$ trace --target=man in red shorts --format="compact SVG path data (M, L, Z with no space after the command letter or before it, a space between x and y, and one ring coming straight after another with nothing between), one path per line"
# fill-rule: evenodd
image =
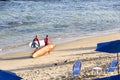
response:
M49 42L48 35L46 35L45 39L44 37L45 46L49 44Z

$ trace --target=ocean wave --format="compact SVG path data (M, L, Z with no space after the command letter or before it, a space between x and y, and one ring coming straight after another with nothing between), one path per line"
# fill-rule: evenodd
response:
M0 7L1 11L10 11L19 12L17 11L22 12L30 12L34 11L33 12L41 10L62 10L60 11L67 10L79 10L83 11L88 10L119 10L120 8L119 6L120 2L119 0L103 0L105 1L101 0L36 0L40 2L34 2L35 0L32 1L28 0L26 1L22 0L24 1L19 0L21 1L16 0L18 1L11 0L13 1L5 2L0 2Z

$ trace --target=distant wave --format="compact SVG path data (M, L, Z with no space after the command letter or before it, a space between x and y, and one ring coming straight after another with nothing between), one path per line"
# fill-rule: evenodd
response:
M49 2L47 1L52 2L61 1L63 0L0 0L1 1L38 1Z
M0 0L1 1L10 1L8 0Z
M75 2L90 2L88 1L93 2L99 2L104 1L102 0L0 0L1 1L37 1L50 2L56 2L60 1L67 2L72 2L70 1ZM103 0L105 1L118 1L120 0Z

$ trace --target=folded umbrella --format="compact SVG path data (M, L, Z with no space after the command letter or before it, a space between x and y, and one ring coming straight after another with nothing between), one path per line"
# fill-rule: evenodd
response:
M14 73L9 71L4 70L0 70L0 80L21 80L22 78L18 76Z

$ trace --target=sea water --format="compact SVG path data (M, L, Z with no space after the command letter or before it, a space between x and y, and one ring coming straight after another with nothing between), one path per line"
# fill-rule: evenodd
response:
M65 42L69 41L86 37L99 35L104 34L112 33L116 32L120 32L120 0L11 0L7 1L0 1L0 52L5 49L14 48L18 46L27 45L33 39L35 35L39 35L38 36L41 41L46 35L48 35L52 42L56 43L56 44ZM25 48L29 46L24 47Z

